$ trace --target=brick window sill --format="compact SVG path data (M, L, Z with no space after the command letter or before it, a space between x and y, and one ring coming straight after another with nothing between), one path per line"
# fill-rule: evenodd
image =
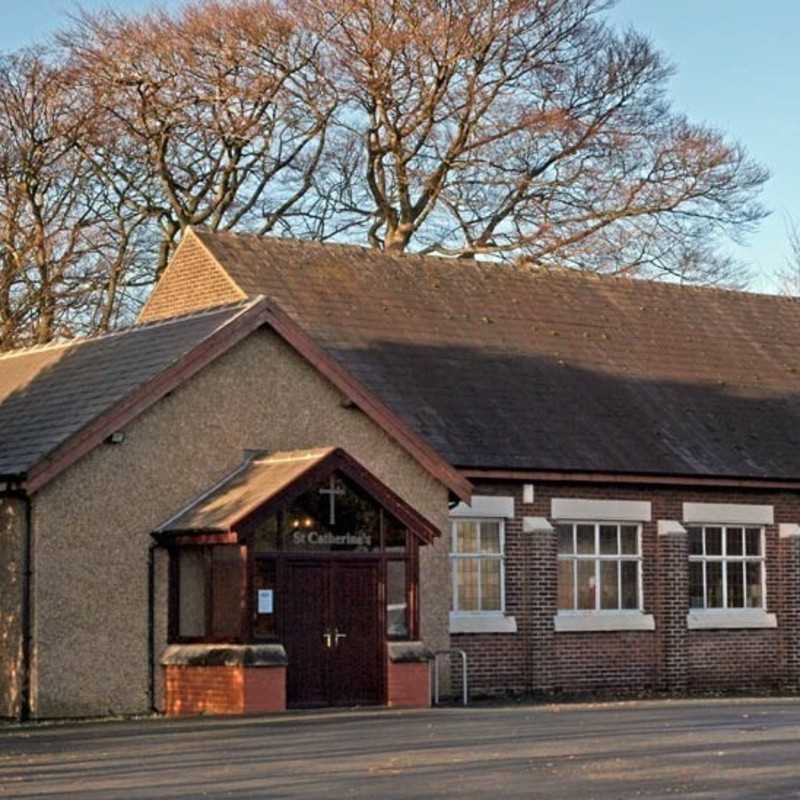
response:
M721 609L717 610L692 610L687 616L687 626L689 630L732 629L760 629L777 627L777 619L775 614L768 613L761 609Z
M451 634L517 633L517 625L515 617L499 613L471 614L450 612L449 630Z
M620 631L653 631L655 627L655 621L653 615L635 611L612 612L561 612L554 617L555 629L557 633Z

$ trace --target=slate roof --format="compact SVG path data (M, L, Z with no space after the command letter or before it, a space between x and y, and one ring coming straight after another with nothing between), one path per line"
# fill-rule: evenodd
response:
M260 457L249 458L229 476L196 499L186 508L159 528L158 533L171 533L189 531L216 532L227 532L241 519L259 507L331 456L336 450L330 447L299 451L278 452Z
M249 304L238 304L177 319L137 327L111 334L61 343L13 351L0 355L0 476L22 475L62 444L147 381L158 375L249 308Z
M414 256L393 257L354 247L194 231L246 294L263 294L274 301L330 354L453 464L468 469L515 469L800 480L800 302L794 299L626 279L589 277L569 270L543 271L528 267Z

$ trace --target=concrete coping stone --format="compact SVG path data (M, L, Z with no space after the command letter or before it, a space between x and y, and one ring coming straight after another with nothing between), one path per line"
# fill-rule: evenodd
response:
M389 642L387 647L389 660L394 663L402 663L427 662L433 659L433 652L421 642L417 641L407 641L405 642Z
M285 649L281 644L257 644L244 645L222 644L175 644L167 647L162 656L160 663L165 666L229 666L268 667L285 666L288 661Z
M657 527L659 536L687 535L687 530L678 520L658 520Z
M795 539L800 538L800 525L793 523L781 523L779 526L779 537L782 539Z
M555 528L546 518L542 517L525 516L523 519L523 533L555 533Z

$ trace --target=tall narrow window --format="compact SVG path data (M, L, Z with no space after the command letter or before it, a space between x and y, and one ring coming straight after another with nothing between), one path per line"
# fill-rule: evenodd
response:
M591 611L611 611L640 610L642 606L641 589L641 526L609 523L569 523L558 525L559 549L558 606L560 610Z
M713 525L688 528L689 539L690 605L692 609L720 609L765 608L764 530L759 527Z
M240 546L227 545L183 547L177 551L177 637L182 640L237 641L241 635L242 606L244 572Z
M460 519L452 522L451 558L453 585L453 612L502 612L504 608L504 529L502 520L474 520Z

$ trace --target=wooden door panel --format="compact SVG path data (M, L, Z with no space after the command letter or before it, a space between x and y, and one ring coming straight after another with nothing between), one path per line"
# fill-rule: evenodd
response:
M287 703L291 706L327 705L329 701L329 651L325 646L323 637L327 627L329 584L329 566L323 562L289 561L286 567L286 613L284 627L284 640L288 658L287 681Z
M333 605L333 632L345 635L338 638L331 652L330 687L330 700L332 705L360 705L382 703L382 687L383 643L379 597L379 577L378 564L373 562L344 562L331 564L331 593Z

